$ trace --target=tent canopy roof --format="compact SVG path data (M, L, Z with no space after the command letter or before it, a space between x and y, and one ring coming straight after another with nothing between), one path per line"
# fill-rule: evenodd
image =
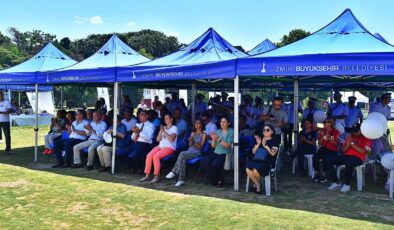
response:
M93 69L98 68L103 68L123 66L133 65L149 61L149 59L143 56L128 46L114 34L95 54L82 61L77 64L64 69L65 70Z
M340 16L326 26L305 38L283 47L255 56L253 57L261 57L284 56L294 55L311 54L356 53L383 52L394 52L394 47L385 42L383 42L370 33L358 20L354 15L350 9L346 9Z
M67 67L76 63L77 62L70 58L55 47L52 43L48 43L40 52L30 59L22 63L7 69L0 71L0 74L5 73L31 73L48 71L62 68Z
M271 50L276 49L276 47L269 39L265 39L264 41L259 44L254 48L247 53L250 55L254 55L263 53Z
M178 51L174 53L168 55L140 65L138 66L161 66L182 65L186 65L219 61L227 60L249 56L234 47L216 32L213 28L209 28L207 31L191 43Z

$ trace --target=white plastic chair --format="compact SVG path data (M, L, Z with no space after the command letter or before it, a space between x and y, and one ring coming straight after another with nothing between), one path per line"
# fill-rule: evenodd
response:
M366 164L365 163L361 165L356 167L355 168L357 176L357 189L358 191L362 191L362 187L365 187L365 168ZM345 168L345 165L339 165L336 167L337 171L337 177L340 178L340 175L341 169Z
M277 171L279 160L280 155L280 151L278 151L278 153L275 164L275 167L270 169L270 173L266 176L265 175L264 180L265 190L266 196L270 196L271 194L271 177L273 178L274 182L274 188L276 192L278 191L277 182ZM250 191L249 190L249 187L250 179L247 175L246 184L246 192ZM263 183L263 177L261 177L261 183Z
M308 173L308 175L312 177L314 176L313 163L313 154L308 154L304 155L304 157L307 161ZM298 157L297 157L293 159L292 168L292 174L295 174L295 170L296 166L298 167L297 161Z

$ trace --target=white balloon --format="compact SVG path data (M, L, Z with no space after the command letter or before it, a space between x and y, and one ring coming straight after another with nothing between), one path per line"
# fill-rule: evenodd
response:
M313 115L313 118L315 122L319 123L323 123L327 116L326 113L322 112L324 111L319 110L317 111L315 111Z
M366 119L361 125L361 133L366 137L370 139L377 139L381 137L382 137L385 132L382 123L374 119Z
M339 131L340 135L341 134L345 132L345 129L342 123L338 121L336 121L335 125L335 129Z
M373 112L369 114L366 119L374 119L379 121L383 126L384 130L387 130L388 126L388 123L386 117L382 114L377 112Z
M391 152L384 154L381 159L381 163L385 168L390 170L394 168L394 154Z

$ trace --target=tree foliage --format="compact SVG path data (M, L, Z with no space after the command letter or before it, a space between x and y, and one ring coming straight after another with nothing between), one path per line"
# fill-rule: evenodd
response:
M274 44L278 47L278 48L292 43L304 38L310 35L312 33L303 30L301 29L295 29L291 31L290 31L288 35L285 35L282 37L280 42Z

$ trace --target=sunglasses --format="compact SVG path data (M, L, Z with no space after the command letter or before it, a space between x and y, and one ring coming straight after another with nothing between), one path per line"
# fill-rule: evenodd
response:
M270 132L272 130L270 129L263 129L264 132Z

